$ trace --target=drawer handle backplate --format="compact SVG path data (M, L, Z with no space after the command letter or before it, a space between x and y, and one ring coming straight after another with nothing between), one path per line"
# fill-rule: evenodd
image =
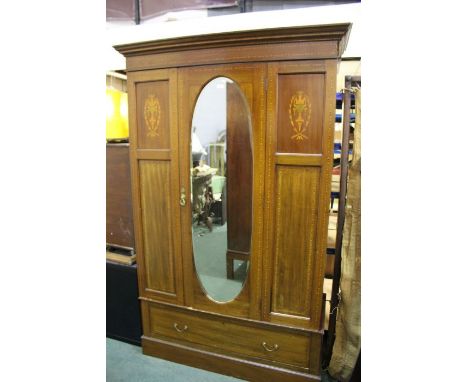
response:
M180 333L186 331L188 328L187 324L186 326L185 324L183 328L179 328L179 325L176 323L174 323L174 327L176 330L176 331Z
M262 342L262 345L265 350L269 352L271 352L275 351L279 349L279 346L276 344L273 345L273 347L269 347L266 342Z

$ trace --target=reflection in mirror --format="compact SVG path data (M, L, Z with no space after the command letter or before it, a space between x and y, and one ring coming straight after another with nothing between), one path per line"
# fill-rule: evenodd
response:
M234 81L224 77L218 77L209 82L202 90L197 100L193 116L191 148L192 154L191 180L192 236L194 259L198 277L208 296L217 302L226 302L234 299L240 292L247 277L251 251L252 211L252 138L250 112L242 91Z

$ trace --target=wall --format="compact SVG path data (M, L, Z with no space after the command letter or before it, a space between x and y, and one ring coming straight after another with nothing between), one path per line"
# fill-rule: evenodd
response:
M196 12L194 17L177 20L177 13L167 19L172 21L135 25L108 23L106 32L107 42L106 65L109 70L125 69L125 60L123 56L112 48L113 45L191 35L200 34L218 33L237 30L250 30L268 28L307 25L352 22L353 24L347 47L343 57L361 57L360 32L360 3L337 5L274 11L257 12L211 17L207 17L205 13L201 14Z
M339 65L337 77L337 92L344 88L345 76L357 76L361 75L361 60L354 60L352 61L341 61Z
M337 84L336 91L339 92L344 88L345 82L345 76L361 76L361 60L354 60L352 61L341 61L339 65L337 76ZM342 122L338 123L335 123L334 141L341 143L342 141ZM342 108L339 113L343 114Z
M208 151L206 146L210 143L216 142L219 133L226 130L226 87L224 81L215 79L207 84L204 88L197 101L192 122L192 127L196 126L196 133L200 140L206 151Z
M106 86L123 92L127 92L127 87L126 78L125 80L123 75L122 78L115 77L117 76L107 74L106 77Z

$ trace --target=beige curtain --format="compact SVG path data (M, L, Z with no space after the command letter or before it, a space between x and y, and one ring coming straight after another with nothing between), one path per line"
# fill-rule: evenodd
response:
M360 351L361 343L361 214L361 92L359 88L355 93L356 101L356 121L354 133L353 158L348 172L348 184L342 250L341 277L340 283L341 299L338 309L336 328L336 336L331 361L329 367L329 372L332 377L340 381L346 381L350 379Z

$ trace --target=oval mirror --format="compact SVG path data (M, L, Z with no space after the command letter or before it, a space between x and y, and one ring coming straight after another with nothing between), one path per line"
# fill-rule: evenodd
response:
M211 81L202 89L195 106L192 122L192 131L191 150L192 154L191 173L192 225L192 237L194 260L198 277L208 297L218 302L232 301L241 291L248 274L251 250L252 212L252 133L250 112L244 94L235 82L226 77L217 77Z

